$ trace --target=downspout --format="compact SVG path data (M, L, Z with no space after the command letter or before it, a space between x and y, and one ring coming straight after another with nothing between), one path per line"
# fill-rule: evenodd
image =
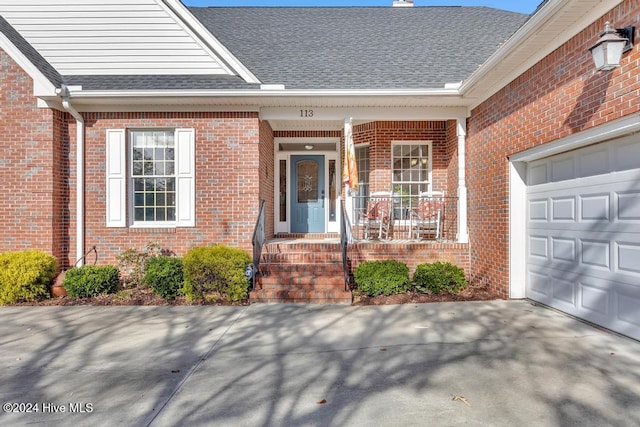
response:
M81 114L71 105L69 91L65 85L62 85L60 92L63 107L76 121L76 254L77 266L81 266L85 263L83 259L84 253L84 144L84 120Z

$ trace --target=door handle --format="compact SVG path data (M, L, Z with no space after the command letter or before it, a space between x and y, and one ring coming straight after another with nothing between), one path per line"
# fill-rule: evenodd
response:
M321 190L322 207L323 209L325 205L325 190Z

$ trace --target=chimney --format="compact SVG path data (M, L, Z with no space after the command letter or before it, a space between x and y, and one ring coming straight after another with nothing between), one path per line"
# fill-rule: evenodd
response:
M411 0L394 0L392 6L395 7L412 7L414 6L414 2Z

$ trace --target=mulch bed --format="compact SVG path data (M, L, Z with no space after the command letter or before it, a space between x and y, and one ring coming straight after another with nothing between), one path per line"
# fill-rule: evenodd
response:
M247 300L235 303L208 303L201 301L189 302L183 297L179 297L172 301L168 301L154 294L150 288L143 287L121 290L117 294L101 295L90 298L73 298L69 297L53 298L31 303L19 303L15 306L172 306L195 305L249 305ZM485 287L476 285L471 285L457 294L424 294L413 291L403 294L396 295L371 297L356 295L353 302L354 306L403 304L460 301L473 301L494 300L499 298Z
M374 297L362 296L355 295L353 305L359 306L372 305L410 304L417 303L445 302L464 301L483 301L501 299L484 286L474 285L470 285L457 294L425 294L414 291L410 291L404 294L385 296L382 295Z

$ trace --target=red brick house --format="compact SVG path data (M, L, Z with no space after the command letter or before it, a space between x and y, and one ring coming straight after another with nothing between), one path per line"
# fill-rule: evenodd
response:
M397 258L411 265L445 259L463 266L473 281L485 284L503 298L530 298L635 337L640 323L640 144L634 135L640 127L637 45L626 51L618 68L597 71L588 48L596 44L608 20L616 28L635 26L640 16L640 1L547 0L530 16L481 7L288 8L186 8L178 0L138 0L116 5L106 0L99 5L27 0L19 6L0 0L0 44L3 142L1 177L4 182L1 251L36 247L48 251L67 267L95 244L102 263L114 263L119 252L154 241L179 254L196 245L223 243L250 249L262 200L267 253L274 259L287 255L305 264L338 259L343 204L347 220L357 234L358 211L373 193L386 191L393 200L393 219L389 241L355 240L347 249L351 269L364 259ZM415 240L409 213L422 192L443 193L446 207L437 239ZM342 184L345 135L353 135L360 185L357 193ZM340 275L340 268L319 266L307 287L320 286L319 276Z

